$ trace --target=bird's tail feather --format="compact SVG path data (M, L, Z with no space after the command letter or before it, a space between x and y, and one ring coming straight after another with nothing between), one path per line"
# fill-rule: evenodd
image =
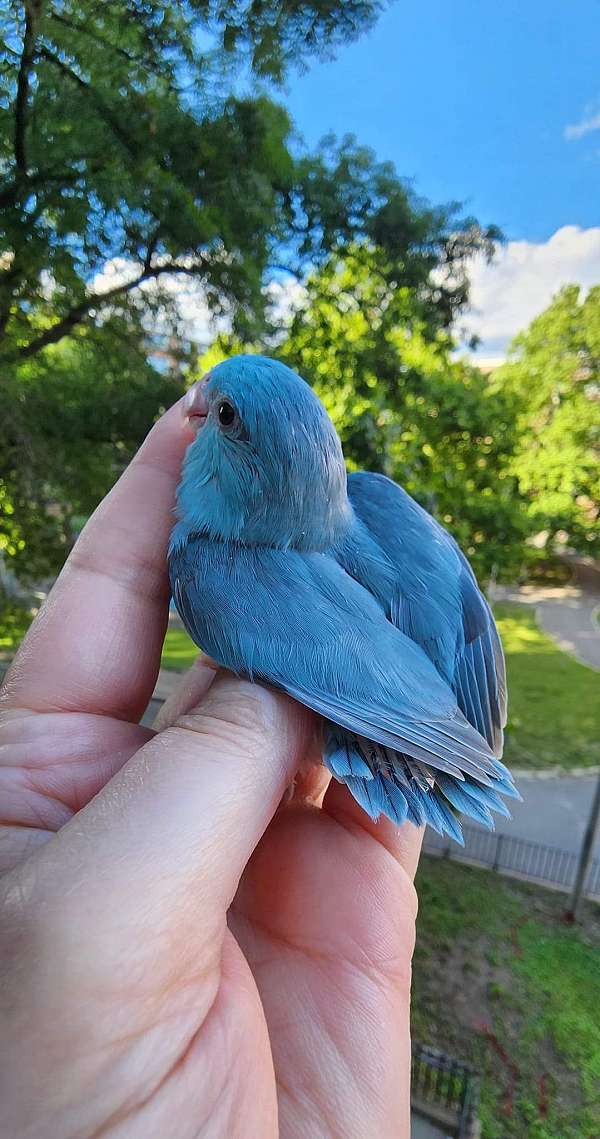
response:
M497 777L477 779L472 773L463 770L461 779L441 771L411 757L373 743L330 723L327 727L323 761L337 780L346 784L354 797L372 819L376 820L383 814L398 826L408 820L417 826L428 825L440 834L449 836L462 845L464 841L458 812L491 829L495 826L491 811L510 818L510 814L501 796L521 798L507 769L499 763Z

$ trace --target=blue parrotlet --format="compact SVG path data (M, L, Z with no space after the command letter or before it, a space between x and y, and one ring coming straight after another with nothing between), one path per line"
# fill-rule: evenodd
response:
M172 593L185 627L198 646L234 674L281 689L324 718L324 762L374 820L383 813L395 823L425 824L462 842L459 812L492 827L492 810L508 815L502 796L518 796L508 770L500 763L506 714L506 682L502 648L490 609L462 552L444 528L391 479L368 471L347 474L340 440L323 405L309 385L285 365L260 355L241 355L218 364L189 394L185 413L197 432L186 453L177 494L177 517L168 552Z

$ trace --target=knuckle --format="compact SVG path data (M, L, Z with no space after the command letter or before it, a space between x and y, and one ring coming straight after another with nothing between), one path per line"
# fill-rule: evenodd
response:
M235 678L226 677L217 679L199 707L179 716L174 725L175 729L195 733L221 750L230 753L241 754L250 761L263 758L267 750L285 747L288 715L288 699L257 684Z

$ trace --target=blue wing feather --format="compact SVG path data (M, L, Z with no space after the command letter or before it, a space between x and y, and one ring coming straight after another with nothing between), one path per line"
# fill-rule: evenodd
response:
M174 598L188 632L201 647L233 672L277 686L322 715L328 723L324 759L334 776L345 784L373 819L384 813L398 825L407 819L417 825L426 824L463 842L456 809L488 826L493 824L489 808L508 814L499 794L518 795L508 772L498 759L507 709L503 654L493 619L466 560L450 536L396 485L378 475L350 475L348 487L358 520L345 545L331 555L231 545L194 536L170 555L170 573Z
M385 606L390 617L406 634L419 643L456 694L458 706L466 718L486 740L496 755L502 753L502 730L506 722L506 686L505 667L501 644L490 609L480 590L467 560L452 537L398 485L381 475L359 472L348 476L349 496L364 533L351 539L355 548L340 550L340 560ZM366 550L369 541L382 552L379 567L372 548L366 563Z
M456 699L420 647L389 623L373 597L326 555L305 555L290 550L238 547L233 558L225 543L213 543L198 537L172 556L170 566L173 595L189 633L200 646L232 671L276 685L327 718L353 732L438 769L469 773L489 784L498 777L496 762L485 741L472 729L456 705Z

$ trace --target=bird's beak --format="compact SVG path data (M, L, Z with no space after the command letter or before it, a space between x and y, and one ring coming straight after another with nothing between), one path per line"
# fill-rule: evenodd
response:
M188 391L185 397L183 407L183 414L185 422L191 427L196 435L203 426L207 417L209 409L206 393L206 377L192 386Z

